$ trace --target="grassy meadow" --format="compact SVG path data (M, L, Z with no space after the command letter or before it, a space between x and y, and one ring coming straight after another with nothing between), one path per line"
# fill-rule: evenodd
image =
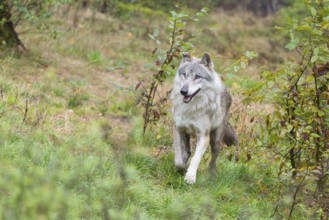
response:
M157 124L150 127L144 137L142 132L143 126L142 109L136 105L139 93L134 89L139 80L148 79L153 73L144 66L152 61L152 51L158 46L147 36L157 27L163 48L167 46L167 13L157 13L148 15L138 14L134 16L120 19L83 9L76 11L69 9L64 13L59 9L49 21L50 28L57 30L56 38L44 33L26 32L30 24L22 22L18 29L21 39L28 51L20 55L7 53L0 61L0 219L205 219L284 219L289 215L291 200L289 192L282 193L281 184L277 177L278 167L275 156L265 149L257 149L249 144L254 137L257 124L256 112L270 110L270 106L247 106L242 103L242 90L253 86L258 77L260 67L273 68L293 56L284 49L285 38L276 32L274 27L280 20L280 15L257 17L249 12L214 9L199 22L187 24L188 34L195 35L193 55L200 56L205 52L211 54L218 73L248 50L256 51L259 55L245 70L235 73L221 75L233 96L232 116L231 120L238 133L241 145L236 148L224 148L218 159L218 174L214 175L206 168L211 156L208 151L200 165L196 185L191 186L184 183L184 176L176 172L173 161L172 120L169 102L166 113ZM314 208L301 203L296 206L292 219L311 219L316 217ZM163 91L170 89L171 77L162 86ZM288 197L277 197L284 194Z

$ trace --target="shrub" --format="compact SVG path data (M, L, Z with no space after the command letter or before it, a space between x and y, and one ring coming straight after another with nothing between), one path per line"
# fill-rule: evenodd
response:
M329 10L328 3L305 1L308 12L307 16L302 21L292 20L287 27L278 29L290 35L290 41L285 48L296 51L299 57L297 62L289 62L273 72L266 70L261 72L259 85L247 93L246 101L271 103L272 112L266 115L256 143L261 147L265 147L273 150L276 156L281 162L279 174L283 183L290 183L288 174L291 174L293 190L291 208L287 211L290 219L297 202L297 197L303 186L308 182L319 205L325 196L328 183L329 157L329 110L328 106L329 94L328 90L329 72L328 26L328 14Z

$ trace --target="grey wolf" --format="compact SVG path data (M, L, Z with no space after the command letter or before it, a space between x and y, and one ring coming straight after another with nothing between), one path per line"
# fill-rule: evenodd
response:
M183 171L187 170L185 177L185 181L189 184L194 184L196 181L197 170L201 160L210 142L211 149L211 160L209 166L211 170L217 170L216 162L222 143L229 145L238 145L237 135L229 123L229 110L232 102L232 98L214 68L213 62L208 54L204 54L201 59L196 58L185 52L175 77L171 97L173 104L174 130L174 141L175 165L178 171ZM187 169L187 163L191 154L190 143L190 137L196 137L197 143L194 156L193 156Z

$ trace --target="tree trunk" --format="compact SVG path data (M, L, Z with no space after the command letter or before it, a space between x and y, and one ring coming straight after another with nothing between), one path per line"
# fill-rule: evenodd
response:
M25 50L24 46L20 40L15 30L14 24L12 20L11 19L11 15L10 8L8 4L8 1L5 0L0 2L0 46L3 46L11 48L17 48L20 46Z

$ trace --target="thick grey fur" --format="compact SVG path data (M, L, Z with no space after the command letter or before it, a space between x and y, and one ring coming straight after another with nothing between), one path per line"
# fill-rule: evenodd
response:
M183 53L182 61L175 76L173 90L171 96L173 103L173 112L175 125L174 130L175 165L179 171L187 170L185 177L185 181L190 184L195 184L197 171L200 162L209 144L211 148L211 160L209 166L211 169L216 170L216 161L223 142L229 146L234 145L238 145L238 141L236 133L228 121L229 119L229 111L232 101L231 96L218 75L214 70L214 66L209 55L205 54L199 59L191 56L187 53ZM186 167L191 154L190 143L191 135L197 138L197 144L195 153L190 162L189 167Z

